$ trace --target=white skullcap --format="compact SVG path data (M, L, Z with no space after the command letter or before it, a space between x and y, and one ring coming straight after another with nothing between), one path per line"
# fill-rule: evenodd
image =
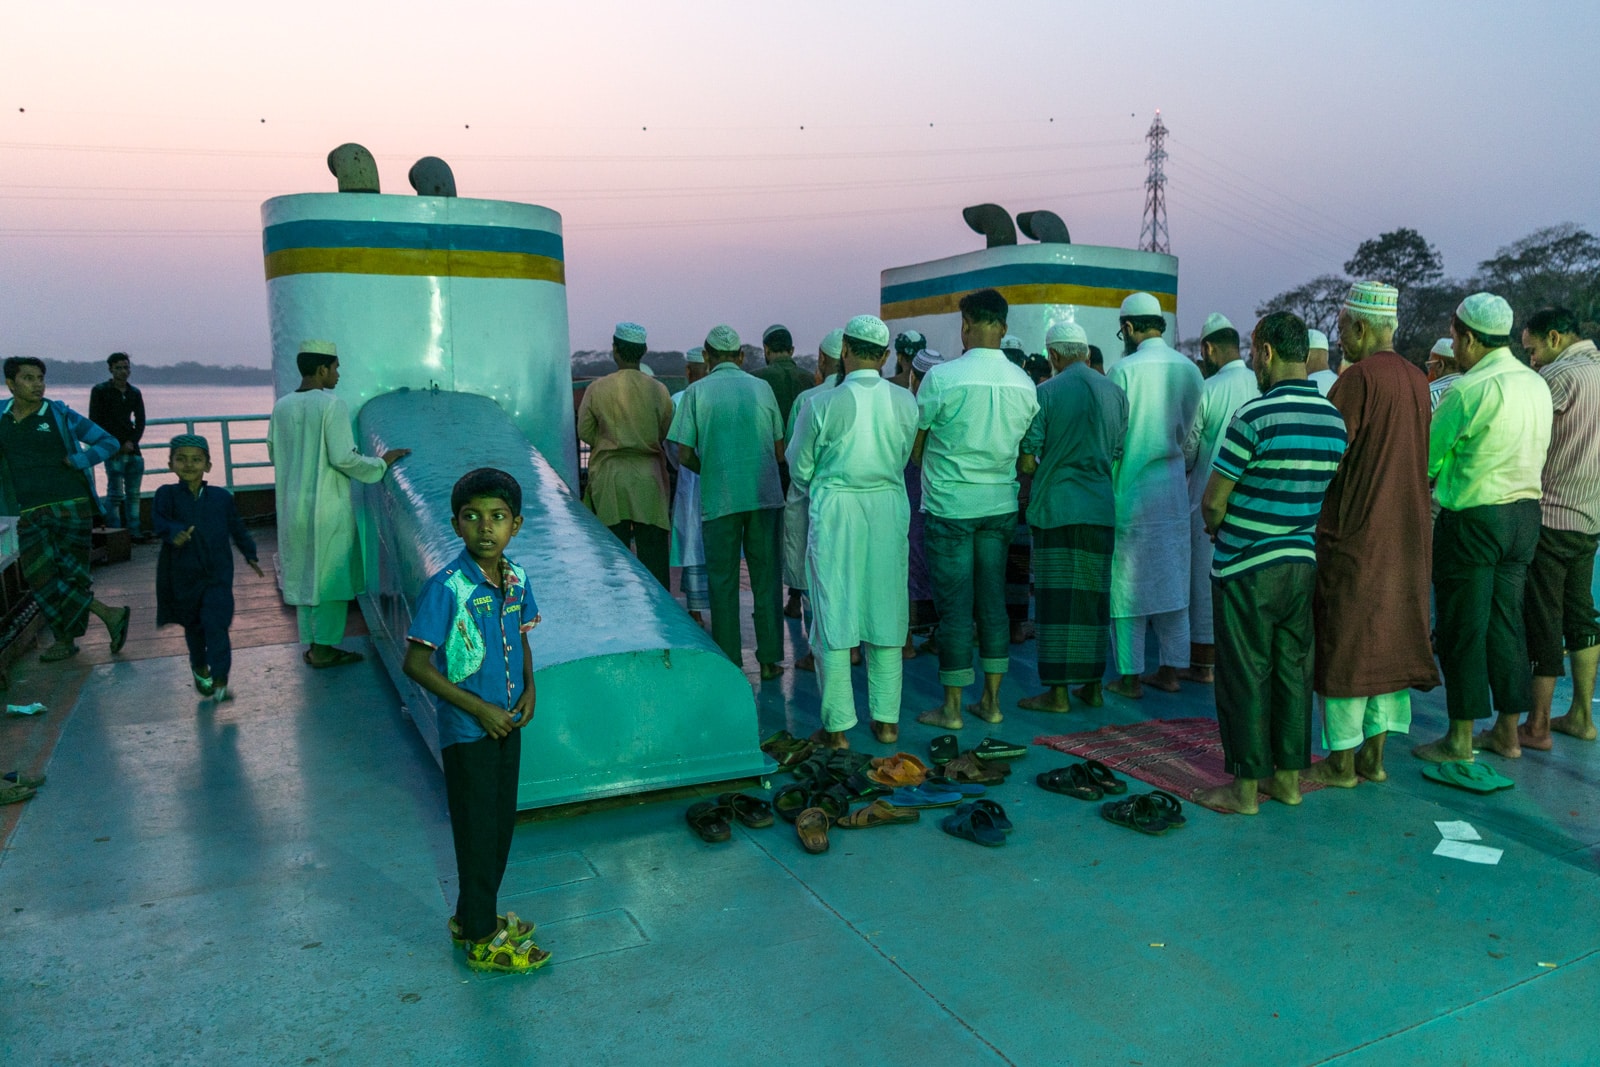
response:
M1329 350L1329 340L1325 332L1315 329L1307 329L1307 344L1308 350Z
M704 364L705 360L702 347L697 346L688 350L685 354L685 360L686 364Z
M920 332L913 330L906 330L895 337L895 346L898 353L913 353L926 347L926 340Z
M1431 348L1430 355L1440 357L1446 359L1455 359L1455 354L1453 348L1453 339L1447 337L1438 339Z
M1162 310L1156 297L1146 292L1134 292L1122 301L1119 312L1120 318L1158 317L1162 315Z
M648 364L641 363L638 369L647 376L652 378L656 377L655 373Z
M880 318L870 315L857 315L849 321L843 332L844 337L887 348L890 340L890 335L887 326Z
M1003 337L999 348L1004 351L1024 351L1024 346L1022 341L1016 335L1008 334Z
M1052 324L1047 331L1045 340L1047 348L1059 344L1076 344L1087 345L1087 335L1083 328L1075 322L1068 321Z
M644 326L631 322L618 322L615 327L613 335L616 340L637 344L646 344L647 333Z
M298 353L329 356L337 358L336 344L330 341L314 340L305 340L299 345Z
M1221 330L1235 328L1229 319L1221 313L1213 312L1206 318L1201 331L1202 340Z
M1498 295L1486 292L1477 292L1465 298L1456 310L1456 316L1466 326L1483 334L1493 336L1505 336L1510 334L1513 326L1514 314L1508 302Z
M1348 292L1344 304L1345 310L1372 315L1393 317L1397 316L1398 290L1394 287L1378 281L1362 281L1353 285Z
M819 344L819 353L835 360L841 358L842 348L842 343L845 331L841 329L833 329L826 334Z
M704 347L721 352L738 352L742 348L739 336L733 328L725 324L718 324L705 337Z
M763 330L762 339L764 344L770 340L773 334L779 331L789 332L786 326L779 324L774 324Z
M936 350L924 349L915 356L912 362L913 369L920 375L926 375L932 368L945 362L945 358Z

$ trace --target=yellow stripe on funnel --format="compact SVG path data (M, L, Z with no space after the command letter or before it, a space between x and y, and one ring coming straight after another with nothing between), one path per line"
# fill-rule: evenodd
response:
M297 274L320 273L520 279L552 282L564 285L564 262L549 257L522 253L451 250L450 249L344 248L295 248L279 250L265 255L266 279Z

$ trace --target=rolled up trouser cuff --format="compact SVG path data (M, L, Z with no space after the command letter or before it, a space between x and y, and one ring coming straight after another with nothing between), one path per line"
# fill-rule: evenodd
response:
M939 670L939 680L941 685L948 687L958 687L963 688L974 683L975 679L975 671L970 668L946 671Z
M1010 658L990 658L980 657L979 662L982 671L986 674L1005 674L1009 671Z

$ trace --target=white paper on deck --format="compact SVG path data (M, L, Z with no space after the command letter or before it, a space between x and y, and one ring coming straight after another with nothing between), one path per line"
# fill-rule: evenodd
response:
M1443 838L1447 841L1469 842L1481 840L1481 837L1471 824L1464 821L1436 821L1435 825Z
M1454 840L1442 840L1432 854L1482 864L1497 865L1503 853L1501 849Z

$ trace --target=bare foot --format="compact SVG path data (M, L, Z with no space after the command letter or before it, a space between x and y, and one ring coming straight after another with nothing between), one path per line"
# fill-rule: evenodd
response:
M937 727L947 730L959 730L963 728L964 723L959 713L951 714L942 706L918 715L917 721L923 724Z
M1341 788L1354 788L1360 783L1357 774L1352 770L1340 770L1327 760L1314 761L1310 767L1300 772L1300 778L1305 782ZM1263 780L1262 789L1266 791L1267 782Z
M844 732L834 732L828 731L824 728L816 731L809 737L810 741L818 745L835 750L846 750L850 748L849 740Z
M1064 687L1053 687L1045 692L1033 697L1029 697L1019 700L1017 706L1023 710L1059 713L1069 712L1074 709Z
M1101 683L1095 681L1076 688L1071 691L1071 696L1080 700L1088 706L1097 708L1104 705Z
M1137 676L1124 676L1104 686L1105 690L1115 695L1134 700L1143 699L1143 688Z
M1518 728L1518 742L1521 747L1541 751L1549 751L1553 749L1552 736L1550 732L1536 733L1524 724Z
M782 665L775 663L765 663L760 665L760 677L762 681L769 681L780 677L783 673L783 669Z
M1413 756L1421 760L1434 763L1457 762L1474 762L1474 757L1469 744L1464 753L1459 747L1452 745L1447 737L1429 743L1417 746L1412 749Z
M967 708L968 712L987 723L996 724L1003 720L1003 715L999 709L997 702L991 704L985 700L980 700L979 702L971 705Z
M1550 720L1550 727L1552 731L1558 732L1587 741L1594 741L1600 735L1591 719L1576 721L1571 713L1563 716L1555 717Z
M1272 778L1260 780L1257 784L1259 791L1271 798L1289 806L1296 806L1302 803L1302 795L1300 791L1300 773L1293 771L1279 771Z
M1180 669L1175 673L1180 682L1189 682L1197 684L1213 685L1215 681L1213 669L1209 667L1192 667Z
M1493 752L1505 758L1516 759L1521 757L1521 747L1514 736L1509 740L1497 729L1493 729L1474 736L1473 743L1477 748Z
M1258 813L1257 784L1253 782L1247 791L1241 789L1237 781L1230 785L1198 790L1193 797L1194 802L1215 811L1254 815Z
M914 641L909 638L902 649L902 660L914 660L919 654Z
M879 722L875 720L870 726L874 737L879 743L888 744L895 744L899 738L898 725L894 723Z
M800 619L802 616L802 609L800 595L796 592L791 591L783 610L784 616L793 619Z
M1179 693L1181 689L1176 668L1162 665L1155 673L1142 677L1143 683L1159 690L1170 693Z
M852 666L860 666L863 661L862 653L859 647L851 649L851 654L850 661Z
M816 668L814 653L808 652L805 656L795 661L794 668L798 671L815 672Z
M1382 782L1387 780L1387 774L1385 770L1381 751L1373 752L1368 745L1363 745L1356 755L1354 763L1355 773L1361 778L1374 782Z

